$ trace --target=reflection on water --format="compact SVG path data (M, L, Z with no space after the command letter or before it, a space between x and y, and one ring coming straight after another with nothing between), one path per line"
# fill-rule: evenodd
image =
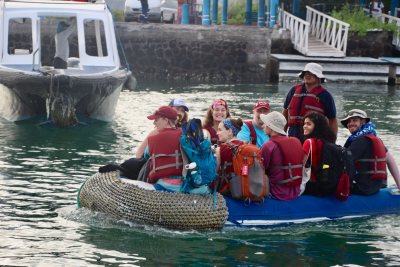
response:
M337 221L331 221L265 229L225 229L220 232L201 233L169 231L155 227L135 225L129 222L119 221L85 210L75 210L76 193L81 183L102 165L112 162L119 162L132 156L134 149L154 125L146 117L161 105L167 105L172 98L182 97L190 104L190 116L202 118L213 100L220 97L227 100L233 117L251 118L253 102L260 98L269 98L273 109L280 111L291 84L257 85L217 86L206 85L170 88L159 85L142 85L139 91L122 92L117 108L115 120L111 123L95 123L62 130L45 124L40 126L35 122L11 123L0 119L0 232L0 265L32 266L38 264L56 266L134 266L210 265L223 266L247 265L264 266L298 265L319 266L354 264L365 266L376 265L399 265L398 255L400 251L400 228L397 224L400 215L395 215ZM400 100L399 91L381 85L327 84L336 101L339 118L343 117L345 112L353 108L365 109L377 126L379 135L395 156L396 162L400 163L400 149L397 141L399 137ZM340 128L338 143L343 144L348 135L346 129Z

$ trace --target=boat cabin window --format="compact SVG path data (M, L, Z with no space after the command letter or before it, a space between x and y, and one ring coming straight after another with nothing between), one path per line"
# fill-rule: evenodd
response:
M105 31L103 21L95 19L85 19L84 22L85 45L86 54L90 56L101 57L107 57L108 55L107 47L106 42Z
M32 22L31 18L13 18L9 20L8 39L8 55L27 55L31 54L33 50L32 27Z

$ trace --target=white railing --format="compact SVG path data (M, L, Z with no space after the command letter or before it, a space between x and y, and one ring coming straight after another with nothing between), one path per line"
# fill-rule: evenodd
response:
M310 24L310 33L314 36L319 40L332 47L346 54L348 34L349 24L336 19L306 5L307 13L307 20Z
M304 54L308 53L308 39L310 24L306 21L299 18L286 11L279 9L278 13L280 18L277 20L281 21L283 28L290 30L291 40L296 50Z
M372 11L371 12L372 17L373 17L379 20L383 23L389 24L393 24L397 26L397 31L393 33L393 37L392 44L397 48L395 49L400 50L400 18L388 15L383 13ZM363 8L364 12L369 13L370 13L370 10L366 8Z

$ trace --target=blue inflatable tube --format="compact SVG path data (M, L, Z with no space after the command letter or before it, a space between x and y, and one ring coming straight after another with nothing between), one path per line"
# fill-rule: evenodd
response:
M400 213L400 195L398 189L388 188L384 188L379 193L369 196L351 195L348 200L343 202L339 201L334 197L326 197L302 196L295 200L291 201L282 201L274 199L266 199L264 203L248 203L226 197L225 198L229 213L228 220L225 226L258 227L267 227L273 225L278 225L303 222L321 220L349 217Z

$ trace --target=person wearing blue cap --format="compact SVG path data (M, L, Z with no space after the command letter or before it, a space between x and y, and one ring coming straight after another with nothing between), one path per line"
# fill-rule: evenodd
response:
M69 24L68 24L64 21L60 21L57 26L57 31L55 37L55 47L54 68L57 69L67 69L68 63L67 65L67 61L69 56L69 43L68 39L71 34L76 30L76 19L71 19L73 23Z

